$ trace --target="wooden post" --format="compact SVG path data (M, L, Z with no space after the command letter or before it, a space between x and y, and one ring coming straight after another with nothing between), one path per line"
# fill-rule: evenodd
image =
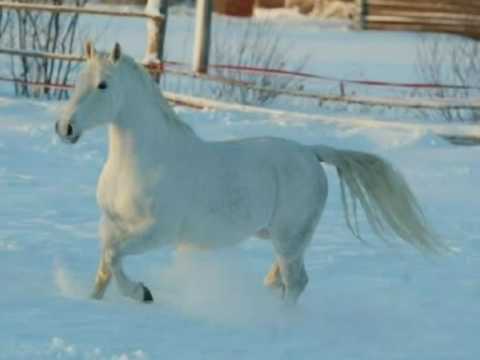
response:
M211 21L212 15L212 0L196 0L196 17L195 38L195 42L193 60L193 71L196 73L206 73L208 68L210 44Z
M168 13L168 0L148 0L146 5L145 12L149 14L158 14L163 16L163 20L160 21L152 19L147 20L147 48L145 57L143 63L146 65L159 65L164 59L164 45ZM158 82L160 74L156 73L154 77Z
M365 30L367 29L367 25L366 18L368 14L368 0L356 0L356 8L355 19L354 28L357 30Z

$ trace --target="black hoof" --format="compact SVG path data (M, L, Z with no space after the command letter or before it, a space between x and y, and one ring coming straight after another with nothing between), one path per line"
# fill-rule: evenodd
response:
M150 303L154 301L154 299L150 291L147 287L142 284L143 292L143 302L148 303Z

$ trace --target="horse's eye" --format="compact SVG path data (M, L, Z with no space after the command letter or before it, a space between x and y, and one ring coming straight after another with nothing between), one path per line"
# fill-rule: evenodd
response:
M98 89L105 90L107 87L107 83L104 81L103 81L99 83L97 87Z

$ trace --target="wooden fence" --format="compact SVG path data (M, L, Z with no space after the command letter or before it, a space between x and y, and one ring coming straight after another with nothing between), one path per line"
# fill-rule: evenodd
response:
M169 0L148 0L144 12L128 11L119 11L108 9L99 9L87 7L65 6L7 1L0 1L0 9L7 9L19 11L40 11L54 13L69 13L110 16L141 18L147 19L148 23L148 28L146 52L144 63L149 64L163 62L163 51ZM212 0L197 0L197 25L195 46L194 53L194 71L201 72L205 72L208 64L208 56L210 44L210 30L211 26L210 22L212 7Z
M432 109L440 110L445 109L480 109L480 98L462 99L414 99L371 97L353 95L349 96L344 94L343 87L348 81L338 80L341 88L339 95L325 95L298 90L278 89L260 86L254 83L243 82L216 76L206 75L208 58L204 53L208 54L208 36L202 36L197 36L197 51L203 55L198 57L202 61L197 61L193 72L171 69L167 71L178 76L186 76L194 78L198 78L209 81L220 82L243 87L256 91L273 93L277 95L305 98L323 102L336 102L372 106ZM161 24L164 24L166 16L161 14L167 2L156 0L149 0L145 13L136 12L122 12L89 8L82 8L41 5L0 1L0 7L26 11L34 11L65 12L84 13L96 15L121 16L141 17L154 24L153 31L162 36L148 36L148 41L154 44L147 44L147 61L142 62L157 74L165 70L161 52L163 46L157 46L156 42L160 41L163 37ZM76 62L85 61L82 55L52 53L23 49L14 49L0 48L0 53L16 56L55 59ZM211 10L211 0L197 0L197 14L205 18ZM32 86L39 86L58 87L66 90L71 89L71 84L38 83L22 81ZM210 28L209 21L202 21L198 31L201 35ZM399 3L401 1L374 0L369 0L370 2ZM0 81L10 81L22 83L20 79L13 79L1 78ZM256 69L273 75L274 69ZM149 35L151 34L153 28L149 26ZM197 66L203 69L200 71L196 70ZM428 0L416 0L420 3ZM404 87L408 84L396 84ZM315 76L303 74L310 78ZM238 67L238 71L246 71ZM196 102L193 106L199 106ZM223 65L212 65L218 67ZM292 74L293 77L299 74ZM349 83L356 83L354 80ZM282 76L287 74L278 74Z
M358 29L373 30L410 31L433 32L449 33L461 35L480 40L480 1L474 0L357 0L356 4L355 25Z

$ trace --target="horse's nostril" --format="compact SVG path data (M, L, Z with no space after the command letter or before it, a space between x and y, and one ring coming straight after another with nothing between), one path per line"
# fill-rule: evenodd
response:
M58 122L56 122L55 125L55 131L58 135Z
M66 135L69 136L73 135L73 128L69 123L67 127L67 131Z

